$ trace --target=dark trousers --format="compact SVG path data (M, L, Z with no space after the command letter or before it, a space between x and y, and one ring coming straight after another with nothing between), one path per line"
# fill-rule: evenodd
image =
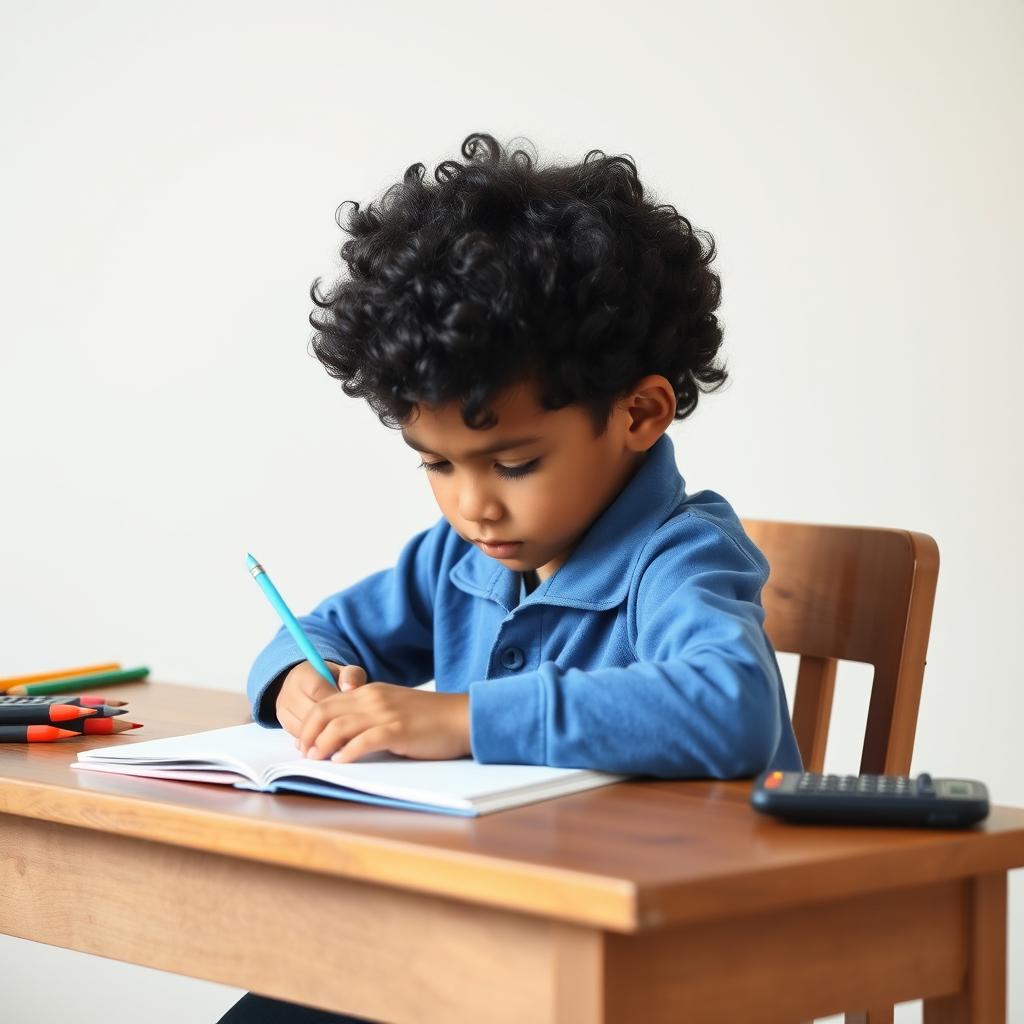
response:
M253 993L247 993L221 1017L217 1024L373 1024L364 1019L341 1014L336 1014L321 1010L260 996Z

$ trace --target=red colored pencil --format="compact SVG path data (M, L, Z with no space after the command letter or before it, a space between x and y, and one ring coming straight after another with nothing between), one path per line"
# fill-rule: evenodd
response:
M63 695L51 699L68 704L78 704L83 706L96 707L106 705L112 707L119 707L126 706L128 702L121 700L111 700L101 696L79 696L69 697Z
M108 717L104 718L83 719L68 723L69 728L85 735L113 734L142 727L141 723L128 722L118 719Z

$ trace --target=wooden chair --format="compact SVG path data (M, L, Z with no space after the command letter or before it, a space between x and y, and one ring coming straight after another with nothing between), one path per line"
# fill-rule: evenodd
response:
M745 520L743 526L770 563L770 576L761 596L766 612L765 628L777 651L801 655L791 718L805 770L822 773L838 660L867 663L874 667L859 773L909 774L939 565L937 542L926 534L902 530ZM892 1006L845 1013L846 1024L893 1024Z

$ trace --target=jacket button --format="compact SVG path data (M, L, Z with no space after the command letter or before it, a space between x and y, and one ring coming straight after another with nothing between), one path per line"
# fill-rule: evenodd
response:
M510 670L519 670L523 665L525 660L523 652L519 647L508 647L502 653L501 658L501 662L504 667Z

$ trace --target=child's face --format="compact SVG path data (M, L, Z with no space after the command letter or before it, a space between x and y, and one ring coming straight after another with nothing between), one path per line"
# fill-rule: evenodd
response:
M593 420L583 407L573 404L551 412L539 405L533 384L524 383L505 390L491 406L498 422L487 430L473 430L464 424L457 401L440 406L421 406L403 425L402 438L421 455L433 493L445 517L458 534L513 571L535 570L543 581L566 561L584 532L625 485L643 456L627 431L632 418L622 403L614 406L605 433L595 438ZM489 547L483 542L503 542L509 546Z

